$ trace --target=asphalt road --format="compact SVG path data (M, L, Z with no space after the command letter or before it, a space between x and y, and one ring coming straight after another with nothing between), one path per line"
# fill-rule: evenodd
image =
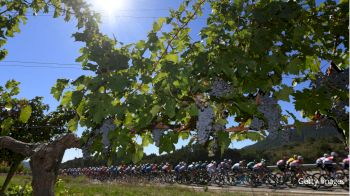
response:
M267 187L258 188L244 187L234 186L224 187L212 186L208 186L208 190L216 192L229 192L234 194L234 192L246 193L248 195L264 195L268 196L273 195L288 195L294 196L301 195L305 196L306 195L315 195L319 196L326 195L349 195L349 191L339 188L324 189L318 190L316 191L309 188L297 187L299 188L281 188L275 189ZM206 187L194 186L181 185L177 185L177 186L184 187L198 191L205 191Z

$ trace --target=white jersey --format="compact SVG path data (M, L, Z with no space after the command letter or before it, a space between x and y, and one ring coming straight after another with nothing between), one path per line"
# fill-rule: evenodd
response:
M324 165L333 164L333 157L331 156L332 157L328 157L323 160L323 163Z
M235 163L232 168L235 169L240 169L240 164L239 163Z
M325 158L326 157L321 157L316 160L316 164L322 164Z

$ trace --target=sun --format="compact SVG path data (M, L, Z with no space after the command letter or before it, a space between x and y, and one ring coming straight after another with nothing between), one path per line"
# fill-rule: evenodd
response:
M93 7L97 10L96 11L100 12L104 15L105 14L109 16L114 15L116 11L123 9L125 5L125 0L93 0L92 3Z

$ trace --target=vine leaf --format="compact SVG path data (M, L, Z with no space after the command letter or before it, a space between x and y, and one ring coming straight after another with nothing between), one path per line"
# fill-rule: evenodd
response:
M19 120L24 123L26 123L29 119L31 115L32 111L32 107L30 105L26 105L23 109L21 109Z

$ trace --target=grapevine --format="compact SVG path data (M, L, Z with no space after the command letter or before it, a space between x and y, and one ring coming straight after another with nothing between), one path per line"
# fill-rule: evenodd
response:
M158 148L160 144L160 139L163 133L163 130L159 129L153 129L152 132L153 139L155 143L155 144Z
M260 118L254 117L251 122L250 127L250 128L254 130L258 130L262 129L264 125L264 121L259 119Z
M217 79L213 82L210 94L211 96L220 97L218 98L226 96L232 92L232 88L230 84L229 84L223 80L219 79Z
M261 96L260 101L260 103L258 107L258 111L262 113L267 121L268 125L268 130L271 137L275 137L276 136L276 132L280 129L281 113L277 100L272 97L267 96L265 95L266 96Z
M208 106L209 107L205 107L199 111L198 118L198 120L196 124L197 131L198 143L202 144L206 142L209 138L211 132L213 128L214 112L212 107Z
M110 144L109 137L108 139L109 132L114 131L116 127L115 126L112 120L110 119L109 119L105 121L104 122L100 128L95 130L95 133L98 134L102 134L102 142L105 148L107 148Z

